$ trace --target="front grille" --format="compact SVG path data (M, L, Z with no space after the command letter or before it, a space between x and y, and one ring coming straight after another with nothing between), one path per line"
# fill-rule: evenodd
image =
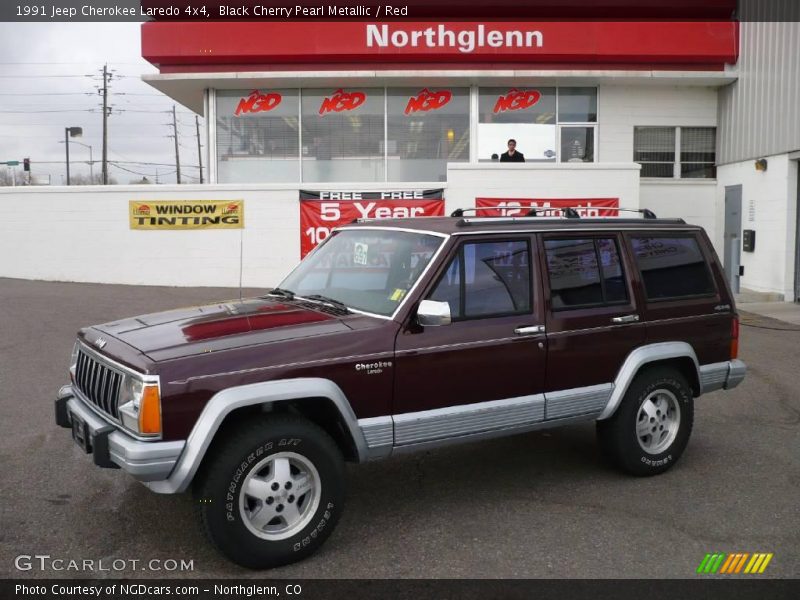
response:
M75 370L75 383L82 395L99 409L114 418L119 420L118 399L123 378L122 374L80 350Z

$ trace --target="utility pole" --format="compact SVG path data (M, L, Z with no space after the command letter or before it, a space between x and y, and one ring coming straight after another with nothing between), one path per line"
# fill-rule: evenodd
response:
M103 137L102 144L102 181L103 185L108 185L108 179L107 146L108 130L107 132L108 106L108 85L109 75L107 64L104 64L103 71L103 85L102 89L103 101L103 110L102 133Z
M176 171L176 175L177 183L181 184L180 160L179 153L179 142L177 124L176 111L176 107L177 106L173 105L172 113L173 119L173 128L175 147Z
M203 175L202 156L201 143L199 123L199 119L197 115L195 117L197 138L198 154L199 174L200 180L200 184L204 184Z

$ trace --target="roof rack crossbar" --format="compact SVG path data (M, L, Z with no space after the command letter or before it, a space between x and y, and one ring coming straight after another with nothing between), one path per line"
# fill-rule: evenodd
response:
M539 211L554 210L560 210L565 218L581 218L578 211L585 210L590 207L575 205L577 206L559 207L532 207L520 217L535 217L539 216ZM606 210L610 210L620 212L633 212L640 213L644 219L658 219L657 215L651 210L647 208L604 207L596 207ZM463 217L466 212L478 212L482 210L497 210L497 207L466 207L462 208L458 208L451 212L450 217Z

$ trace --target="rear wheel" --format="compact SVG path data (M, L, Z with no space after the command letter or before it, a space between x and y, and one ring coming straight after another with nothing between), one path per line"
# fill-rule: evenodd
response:
M640 373L631 384L615 414L609 419L597 422L598 438L604 453L622 470L637 476L647 476L662 473L675 464L687 445L693 425L693 393L684 376L677 370L666 367L652 367Z
M313 423L291 416L263 416L229 433L210 457L195 485L195 494L198 504L201 522L207 535L220 552L237 564L254 569L267 568L301 560L319 548L335 527L343 508L345 492L344 467L340 451L328 434Z

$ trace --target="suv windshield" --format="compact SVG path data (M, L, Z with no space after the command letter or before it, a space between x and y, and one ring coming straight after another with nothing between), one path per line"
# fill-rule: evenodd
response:
M279 286L283 290L288 290L301 297L320 296L340 302L353 309L390 317L424 270L433 255L443 242L444 238L427 234L388 230L372 230L359 228L336 232L302 262Z

